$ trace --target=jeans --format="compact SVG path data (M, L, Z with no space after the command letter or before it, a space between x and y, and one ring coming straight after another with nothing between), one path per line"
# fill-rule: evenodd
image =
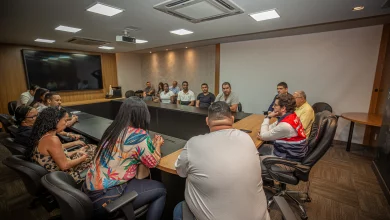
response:
M102 205L106 204L118 198L124 194L133 191L135 191L139 194L133 202L134 211L144 205L149 204L149 206L146 218L148 220L157 220L161 218L164 209L166 197L166 190L163 184L160 182L148 179L136 179L134 178L126 183L112 187L107 189L94 191L89 191L84 184L82 189L89 197L93 203L94 213L94 219L107 219L108 213L104 209Z
M193 220L197 219L195 217L190 210L188 206L185 202L186 201L182 201L175 206L173 216L173 220L183 220L185 215L186 217L186 219L184 220ZM185 210L183 210L183 205L185 206Z
M262 173L266 173L268 172L266 167L263 165L262 161L268 157L274 157L281 158L274 154L274 146L271 144L263 144L258 150L260 157L262 172ZM282 169L288 171L293 171L296 169L289 166L281 164L275 164L275 166L277 166Z

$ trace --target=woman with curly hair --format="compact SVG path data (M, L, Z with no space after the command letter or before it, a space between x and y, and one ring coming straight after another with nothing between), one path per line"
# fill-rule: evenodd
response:
M44 98L47 93L49 93L49 90L45 88L38 88L35 93L34 95L34 99L30 106L36 108L40 113L46 106L44 104Z
M34 147L32 154L32 160L45 168L50 172L61 170L70 174L75 180L78 183L82 182L85 177L84 172L89 168L93 154L96 147L95 145L88 145L78 150L70 152L65 151L60 140L56 135L57 132L62 132L66 127L68 119L69 121L68 115L63 108L60 109L52 107L48 107L41 112L37 118L34 124L30 138L30 146Z
M161 160L160 148L164 142L163 138L157 134L152 140L147 131L150 121L150 115L146 104L138 97L129 97L123 103L114 121L105 131L96 151L96 155L90 168L87 174L86 180L81 190L88 195L93 203L94 210L96 215L94 219L106 217L106 213L103 208L108 202L112 201L129 192L136 191L138 195L133 203L134 209L150 204L147 214L146 220L156 220L160 219L164 208L166 195L166 189L162 183L151 179L141 179L141 167L145 170L156 167Z

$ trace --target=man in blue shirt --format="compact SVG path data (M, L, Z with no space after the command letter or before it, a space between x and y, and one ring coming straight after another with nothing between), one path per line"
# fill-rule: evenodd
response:
M177 81L173 81L172 86L168 87L170 88L168 89L174 93L173 102L174 103L176 103L178 94L180 91L180 87L178 85Z
M288 94L288 87L287 83L283 82L281 82L277 84L277 93L279 94L275 95L275 96L271 104L268 109L268 113L273 112L273 106L275 102L275 99L278 95L283 94Z

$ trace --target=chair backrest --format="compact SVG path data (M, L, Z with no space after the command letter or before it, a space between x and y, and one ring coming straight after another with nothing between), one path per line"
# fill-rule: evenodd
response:
M313 103L312 107L315 113L318 113L326 110L330 112L332 112L332 107L328 104L324 102L318 102L314 104Z
M46 190L41 183L41 178L49 172L45 168L39 165L32 162L26 161L26 157L19 155L15 155L8 157L4 161L3 159L3 164L15 171L16 171L21 178L27 190L30 194L34 196L38 196L46 191Z
M324 111L316 114L314 123L313 124L310 136L308 140L308 145L309 149L307 154L303 160L301 164L312 167L316 162L322 158L322 157L330 147L334 138L337 127L337 117L328 111Z
M93 208L92 203L88 196L76 188L76 184L73 178L68 174L64 172L60 171L56 171L50 173L41 178L42 183L47 190L55 197L60 207L62 219L79 220L84 220L91 219L93 214Z
M125 97L128 98L132 96L135 96L135 92L132 90L128 90L127 92L126 90Z
M12 101L8 102L8 111L10 115L15 115L16 105L17 107L17 101Z
M16 136L18 132L18 126L14 125L12 125L7 128L10 133L12 137L16 137Z
M13 155L25 155L29 152L30 152L28 148L22 145L18 144L14 142L14 138L12 138L8 137L1 140L1 142L12 154Z
M242 104L240 102L238 105L238 112L242 112Z
M12 116L5 114L0 114L0 123L2 124L2 128L4 129L6 133L10 133L9 129L7 128L10 126L14 124L13 121Z

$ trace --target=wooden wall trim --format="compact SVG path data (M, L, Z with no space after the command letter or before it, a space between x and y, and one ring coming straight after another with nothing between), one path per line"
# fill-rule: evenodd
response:
M214 93L215 95L219 94L220 76L220 44L216 44L215 57L215 81L214 86L215 84Z
M373 85L370 103L369 109L368 113L375 114L382 114L381 109L379 108L381 100L379 100L380 94L381 92L385 92L381 86L382 80L384 80L384 70L387 53L388 55L389 46L390 40L389 42L390 34L390 24L385 24L383 27L380 45L377 64L376 69ZM376 145L375 136L376 138L380 128L374 128L366 125L363 141L363 145Z
M116 86L118 85L117 74L116 57L114 53L106 53L88 52L71 50L48 48L41 47L23 46L11 44L0 44L0 81L2 82L2 86L0 86L0 113L8 114L7 105L9 101L17 100L22 92L27 91L26 77L21 50L23 49L40 50L73 53L80 53L97 55L101 55L101 60L103 80L103 89L99 90L81 91L59 92L63 102L70 102L104 98L108 90L109 85Z

